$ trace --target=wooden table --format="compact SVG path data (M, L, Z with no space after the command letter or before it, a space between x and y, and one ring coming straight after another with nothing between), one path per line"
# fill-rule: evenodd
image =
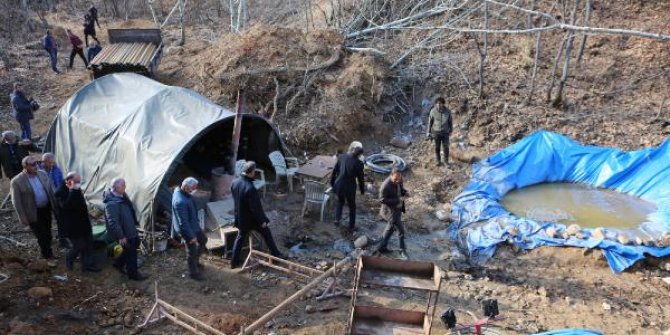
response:
M317 181L322 182L331 174L334 167L337 161L337 159L331 156L319 155L310 160L296 171L296 175L303 180L313 180Z

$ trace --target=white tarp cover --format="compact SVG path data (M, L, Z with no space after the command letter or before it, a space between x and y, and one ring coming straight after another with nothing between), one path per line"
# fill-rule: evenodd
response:
M143 226L150 222L153 203L161 186L167 179L165 175L171 171L172 164L183 155L193 141L208 128L225 119L234 118L234 113L211 102L202 96L188 89L165 85L143 76L131 73L119 73L105 76L89 83L73 95L59 111L48 133L45 151L56 153L57 162L64 172L73 170L81 173L83 186L86 190L85 196L93 205L102 206L102 194L114 177L123 177L127 184L127 193L135 205L139 219Z

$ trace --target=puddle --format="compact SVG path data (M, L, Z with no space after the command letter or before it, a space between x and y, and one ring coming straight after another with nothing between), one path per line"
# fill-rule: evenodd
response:
M567 183L545 183L511 191L502 200L502 205L509 211L518 216L532 219L538 221L547 221L568 224L576 223L585 228L607 227L612 228L635 228L646 221L646 216L656 211L655 205L642 199L614 191L595 188L586 185Z

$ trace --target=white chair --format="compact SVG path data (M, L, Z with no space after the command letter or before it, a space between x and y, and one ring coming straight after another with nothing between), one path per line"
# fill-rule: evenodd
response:
M326 184L314 181L308 180L304 183L305 193L305 200L303 208L303 215L305 215L307 208L308 204L316 204L320 206L320 221L323 222L324 220L324 215L326 207L330 198L330 189Z
M293 157L284 157L280 151L274 151L269 154L269 158L275 170L275 174L276 178L275 182L278 187L280 178L281 177L285 177L289 186L289 192L293 192L293 178L295 174L299 167L297 158Z
M266 187L267 183L265 177L264 171L261 169L255 168L257 169L255 169L257 173L256 177L261 179L256 179L253 181L254 187L258 190L263 189L263 197L265 197L266 193ZM239 160L236 162L235 169L235 175L237 176L241 176L242 174L242 170L246 162L246 160Z

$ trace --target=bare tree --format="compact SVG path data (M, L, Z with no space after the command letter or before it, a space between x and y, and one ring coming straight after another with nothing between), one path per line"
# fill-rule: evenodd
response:
M552 105L557 106L561 104L564 98L563 94L564 88L568 78L569 74L569 68L575 33L574 31L569 31L568 36L567 45L565 51L564 64L561 79L559 85L557 94L552 104ZM571 24L575 26L576 20L576 15L579 5L580 0L575 0L575 4L571 16Z
M590 20L592 7L592 0L587 0L585 6L585 12L584 25L588 25L590 24ZM580 47L577 58L577 62L580 63L582 59L584 52L587 40L587 36L588 35L584 34L583 35Z

